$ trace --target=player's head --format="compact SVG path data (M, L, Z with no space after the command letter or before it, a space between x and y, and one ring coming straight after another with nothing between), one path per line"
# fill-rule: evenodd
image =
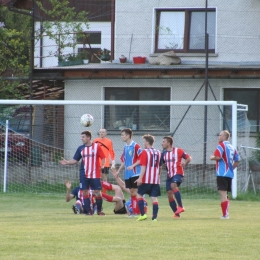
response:
M222 142L228 140L230 138L230 134L229 131L225 130L224 130L220 132L218 136L219 143L220 142Z
M128 128L125 128L121 130L121 137L122 141L126 142L127 140L131 139L133 134L132 129Z
M154 143L155 139L154 136L150 135L151 134L147 134L142 136L144 142L144 146L145 148L152 147Z
M87 145L88 141L89 143L92 137L92 133L90 131L86 130L87 131L83 131L81 134L82 141L85 145L86 143Z
M99 133L100 138L102 138L106 137L107 133L107 130L105 129L101 129L100 128Z
M163 149L167 149L172 147L173 143L173 137L169 136L164 136L166 137L163 137L162 145Z

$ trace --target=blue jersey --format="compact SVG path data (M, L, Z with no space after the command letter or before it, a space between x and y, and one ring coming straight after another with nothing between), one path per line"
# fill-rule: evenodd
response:
M214 155L221 158L220 160L216 161L216 174L217 176L233 178L234 177L233 166L232 166L234 161L235 162L239 161L239 155L235 149L228 141L223 141L225 142L220 142L216 149L214 153Z
M142 151L140 147L136 142L132 141L130 145L125 144L123 153L121 157L121 161L125 164L125 180L127 180L133 177L139 176L141 168L140 165L136 166L133 170L127 170L127 167L132 165L138 160L140 155Z

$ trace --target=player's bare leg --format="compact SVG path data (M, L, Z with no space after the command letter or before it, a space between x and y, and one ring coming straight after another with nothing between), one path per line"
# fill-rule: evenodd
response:
M102 176L102 180L106 182L107 182L108 178L107 179L107 174L103 173Z

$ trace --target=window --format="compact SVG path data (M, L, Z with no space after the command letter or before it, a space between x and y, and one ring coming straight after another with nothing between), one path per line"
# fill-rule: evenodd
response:
M224 100L232 100L236 101L240 104L244 104L248 105L248 110L247 115L249 122L250 120L251 128L251 132L255 132L260 131L260 126L259 128L260 120L260 90L256 89L225 89L224 94Z
M158 9L156 13L156 23L155 52L164 52L168 50L173 50L176 52L205 52L205 9L179 9L175 10L163 9ZM213 53L215 52L215 34L216 14L215 9L208 9L207 16L207 31L209 35L209 39L208 50Z
M80 44L101 44L101 32L99 31L97 32L86 32L86 37L81 37L77 36L77 43Z
M163 106L157 105L159 106L105 106L105 128L109 130L119 130L128 127L134 130L143 131L151 131L170 132L170 106ZM140 100L147 101L170 101L170 88L155 88L151 89L145 88L105 88L105 100L129 100L136 101Z

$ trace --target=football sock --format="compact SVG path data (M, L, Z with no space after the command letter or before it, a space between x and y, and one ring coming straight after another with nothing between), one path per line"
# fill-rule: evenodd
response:
M179 189L178 188L173 191L175 198L177 201L179 207L183 207L182 203L181 196Z
M158 214L158 208L159 210L158 203L159 202L153 202L153 215L152 220L156 219Z
M96 199L97 211L100 212L102 208L102 201L103 203L102 197L96 197Z
M113 196L111 196L105 193L102 193L102 198L107 201L109 202L113 202Z
M174 198L173 197L170 201L169 199L169 204L171 208L174 213L177 211L177 207L176 202Z
M106 190L112 190L112 184L108 183L109 182L102 181L102 191L103 189Z
M81 211L81 202L77 201L75 205L79 211L80 213Z
M229 203L227 199L226 201L222 202L221 205L222 212L223 216L227 216L228 214L228 207Z
M134 214L138 214L139 209L138 211L137 208L138 208L136 196L131 196L132 206L133 212Z
M84 202L83 206L84 212L90 212L91 211L90 204L90 200L89 195L87 196L83 196L83 200Z
M145 214L144 207L144 202L143 198L141 198L137 199L137 200L140 212L141 215L143 216Z

